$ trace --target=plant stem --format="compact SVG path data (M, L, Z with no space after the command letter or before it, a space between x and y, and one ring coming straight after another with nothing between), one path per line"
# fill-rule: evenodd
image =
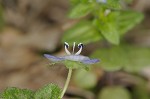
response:
M71 77L72 73L72 69L69 69L69 70L66 82L65 83L63 90L60 96L61 99L62 99L68 87Z

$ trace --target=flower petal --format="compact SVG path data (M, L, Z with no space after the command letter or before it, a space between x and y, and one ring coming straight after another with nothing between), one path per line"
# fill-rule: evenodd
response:
M81 62L80 61L84 60L88 60L91 59L85 56L79 55L69 55L67 56L61 57L67 60L77 61Z
M48 54L44 54L45 57L51 61L55 62L60 61L66 60L64 58L53 56Z
M99 59L89 59L87 60L82 60L81 62L85 64L94 64L100 61Z

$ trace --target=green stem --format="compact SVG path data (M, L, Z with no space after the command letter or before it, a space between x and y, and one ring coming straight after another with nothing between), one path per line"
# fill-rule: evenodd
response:
M72 69L69 69L69 70L66 82L65 83L63 90L60 96L61 99L62 99L68 87L71 77L72 73Z

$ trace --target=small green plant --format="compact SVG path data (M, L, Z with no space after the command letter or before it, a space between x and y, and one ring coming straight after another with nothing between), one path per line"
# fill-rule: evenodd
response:
M79 43L80 42L86 44L106 39L109 42L113 44L118 45L120 42L121 37L131 29L137 24L141 22L143 18L143 14L140 13L132 10L128 8L123 8L121 4L122 4L123 1L125 2L129 2L129 0L75 0L71 0L72 9L71 9L69 15L68 13L69 18L73 19L77 19L80 21L79 22L65 32L63 37L62 42L68 41L66 42L72 43L75 41ZM85 36L80 36L83 35Z
M4 90L0 95L0 99L60 99L59 96L61 94L61 90L57 85L53 84L50 84L46 85L38 90L34 92L34 91L27 89L20 89L15 87L11 87Z
M150 64L149 60L150 58L150 54L149 49L145 48L140 48L133 46L129 44L121 44L121 46L112 46L117 45L121 42L121 40L124 34L131 29L137 24L141 22L144 17L141 13L134 11L128 8L123 8L121 4L124 2L129 3L133 0L71 0L71 9L68 15L70 18L79 20L79 22L65 32L61 41L65 43L65 50L68 55L61 57L56 57L51 55L45 54L43 55L47 58L53 63L51 64L59 63L63 63L69 70L67 79L63 89L59 88L56 84L48 84L36 91L31 91L33 90L15 88L15 87L5 89L0 95L0 99L62 99L67 89L72 73L73 69L83 68L80 70L76 71L77 75L75 75L75 81L80 83L79 86L83 88L93 88L96 86L97 80L93 72L89 72L82 71L82 69L88 70L90 67L89 65L99 62L99 57L103 61L96 66L102 68L108 72L113 72L118 70L122 70L129 73L137 74L144 66L148 66ZM131 99L131 93L124 87L120 85L109 86L104 87L98 95L97 99ZM99 41L104 39L113 45L108 47L110 48L105 48L99 49L92 54L91 57L96 57L97 59L91 59L85 56L79 55L83 49L83 45L79 42L86 44L93 42ZM132 88L133 94L134 99L149 99L149 95L146 89L145 83L147 82L142 78L137 75L133 77L138 83ZM78 44L79 51L75 53L74 52L75 45L74 41L80 44ZM69 49L69 44L73 44L73 50L71 54L68 49ZM83 77L88 81L90 76L92 78L92 82L88 82L83 81ZM64 42L66 41L69 43Z
M63 98L64 95L66 91L69 84L71 77L73 68L74 69L83 68L87 70L88 70L90 66L89 65L96 63L100 62L99 61L99 59L90 59L89 57L80 55L81 52L83 48L83 44L81 43L78 44L78 48L79 48L78 52L74 53L75 45L75 41L73 44L73 50L71 54L68 49L69 47L69 45L66 41L64 44L65 50L68 55L67 56L57 57L51 55L45 54L44 55L45 57L49 59L49 60L54 62L55 63L61 62L65 64L65 65L69 70L67 79L64 87L62 92L60 96L60 99Z
M132 86L130 91L125 85L120 84L116 84L112 82L116 80L112 77L104 78L107 79L111 79L105 85L98 89L99 91L97 95L96 99L122 99L120 98L127 99L150 99L150 96L148 92L148 88L146 86L147 82L144 77L141 77L141 72L145 67L149 67L150 63L149 58L150 60L150 53L149 48L132 45L124 40L124 35L130 30L143 20L144 16L142 13L133 10L128 6L125 5L133 2L130 0L71 0L71 9L68 15L71 19L77 19L77 23L66 31L65 32L63 37L62 42L66 41L70 43L74 42L74 41L78 42L82 42L85 44L94 43L92 42L102 43L99 41L105 41L106 46L104 48L98 49L91 54L91 57L100 58L102 62L96 64L96 68L102 69L107 73L114 77L113 73L118 71L125 72L130 75L132 75L135 83L136 84L128 86ZM99 81L95 80L96 76L94 72L87 72L80 70L74 73L75 84L81 88L88 89L88 90L93 89L97 89ZM88 82L88 83L83 81L83 77L88 80L92 78L94 82ZM91 76L85 76L89 74ZM95 91L92 90L93 94Z
M65 42L64 44L65 50L68 55L66 56L58 57L46 54L44 54L45 57L51 61L52 61L52 64L59 63L64 63L65 65L69 70L66 82L64 87L62 91L57 85L53 84L49 84L43 87L35 92L32 91L27 89L21 89L13 87L14 88L8 88L1 93L0 98L3 99L62 99L66 91L69 84L71 77L73 68L74 69L83 68L87 70L91 67L88 65L94 64L100 61L98 60L100 59L90 59L89 57L80 55L81 52L83 48L83 44L81 43L78 44L79 51L75 53L74 52L75 47L75 43L74 41L73 51L71 54L69 50L68 51L69 45L69 44Z

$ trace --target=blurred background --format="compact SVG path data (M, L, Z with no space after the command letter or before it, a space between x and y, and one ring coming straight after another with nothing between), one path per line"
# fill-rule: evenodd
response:
M64 84L67 74L67 70L64 65L60 64L56 64L55 66L49 66L49 61L43 57L43 53L48 53L53 55L60 56L65 55L62 39L64 38L65 32L75 24L81 20L89 18L89 16L85 17L81 19L70 19L67 15L71 7L69 0L5 0L0 0L0 90L3 91L7 87L13 87L26 88L30 89L35 90L46 84L51 83L56 83L62 88ZM130 69L130 67L125 67L125 71L121 68L116 67L112 69L113 71L108 71L112 68L105 68L97 66L97 65L92 67L92 68L89 72L78 70L74 72L70 85L66 94L66 99L150 99L150 68L147 64L137 69L136 66ZM123 45L124 42L128 44L133 45L144 48L144 52L141 52L142 61L145 63L145 61L149 63L150 55L149 49L150 45L150 0L133 0L130 4L126 4L126 6L133 10L141 13L144 15L144 19L133 28L129 30L126 34L122 36L123 42L118 46ZM95 42L86 42L82 55L101 58L101 54L102 56L101 61L105 60L107 62L108 55L112 55L112 58L117 57L113 62L122 56L117 55L108 51L103 48L109 48L113 46L105 40L99 41L96 40ZM121 48L117 49L113 48L114 52L119 52ZM135 52L132 58L136 60L136 54ZM146 59L142 57L146 57L142 54L147 55ZM110 64L103 64L106 65L110 65L112 63L108 61ZM99 49L100 53L95 51ZM114 67L117 63L112 64ZM79 98L72 98L77 97Z

